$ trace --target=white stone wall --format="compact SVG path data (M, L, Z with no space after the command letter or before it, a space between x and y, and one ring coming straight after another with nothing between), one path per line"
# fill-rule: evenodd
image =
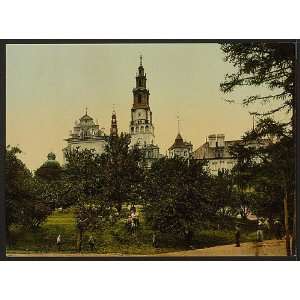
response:
M236 160L232 158L223 158L218 159L214 159L208 160L208 169L211 174L216 175L218 174L218 171L226 170L231 171L234 166L236 162Z

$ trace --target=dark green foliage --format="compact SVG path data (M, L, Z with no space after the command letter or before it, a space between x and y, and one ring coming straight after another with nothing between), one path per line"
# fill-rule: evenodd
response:
M224 82L219 85L223 93L229 93L242 86L263 86L268 88L270 92L265 95L252 95L242 100L245 106L253 103L270 104L270 110L264 113L254 112L257 116L269 116L273 118L261 119L256 129L251 133L246 133L246 138L258 141L267 138L271 144L257 152L261 160L255 169L248 171L256 174L253 182L249 182L256 191L254 195L254 210L258 213L268 214L271 219L274 214L284 215L287 255L290 255L289 230L289 219L292 215L294 226L293 250L295 247L296 212L295 207L295 195L294 186L295 178L294 174L295 140L293 136L293 130L296 126L296 113L295 72L296 50L294 43L285 42L281 43L257 42L250 43L223 43L221 48L225 55L225 60L233 64L236 69L235 73L226 75ZM278 111L291 112L291 121L278 123L274 121L275 115ZM282 209L279 213L279 200L283 201Z
M48 201L49 199L45 196L47 192L47 186L34 179L32 175L25 165L17 156L22 151L18 148L8 146L6 150L5 187L6 215L6 220L7 230L9 234L9 229L12 224L16 224L32 228L38 227L47 217L52 212Z
M38 178L47 182L51 182L56 181L61 179L62 173L62 167L57 163L46 162L40 167L36 170L35 175Z
M121 133L119 137L111 136L106 147L106 151L102 156L103 161L104 193L104 198L108 200L118 211L120 213L123 204L129 203L136 204L140 203L140 190L144 179L143 162L143 153L137 148L129 149L130 137L128 134Z
M144 206L145 217L147 221L155 231L177 235L178 238L183 238L190 240L192 236L194 228L206 220L216 212L212 204L211 191L211 182L210 178L203 167L203 162L192 160L186 160L179 158L167 159L169 158L162 158L153 164L151 169L147 176L145 187Z

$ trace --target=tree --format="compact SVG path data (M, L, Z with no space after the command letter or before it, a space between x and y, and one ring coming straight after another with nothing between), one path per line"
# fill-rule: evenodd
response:
M152 164L152 167L148 174L145 182L144 201L145 201L143 209L145 214L146 222L151 226L153 230L162 233L168 233L179 238L182 237L188 242L190 242L195 228L200 225L211 216L215 216L216 210L212 205L211 190L210 186L211 182L210 177L204 169L204 162L193 160L186 160L179 158L161 158Z
M103 160L100 155L96 153L94 149L81 149L78 147L75 149L70 149L65 152L66 162L64 169L64 179L67 184L64 188L69 189L74 191L73 195L75 196L74 201L71 201L71 204L75 204L78 197L79 198L78 194L82 194L86 197L90 197L103 194L104 166Z
M255 149L247 144L246 140L240 141L242 142L237 142L231 146L229 151L232 157L236 159L236 163L231 172L233 181L233 189L235 197L233 197L233 206L236 208L243 219L246 219L250 212L252 196L252 184L251 184L254 175L252 171L256 163L255 159L256 155Z
M259 117L263 117L270 116L274 118L275 114L280 111L291 113L290 121L277 124L271 119L261 123L261 128L264 135L273 135L274 131L282 130L287 127L288 140L289 138L292 142L288 145L292 146L288 152L294 154L290 157L295 157L295 140L293 134L293 130L296 124L295 105L296 107L295 86L295 52L296 48L294 43L277 43L256 42L254 43L225 43L220 46L225 56L225 61L231 62L236 69L236 73L225 75L225 81L220 84L221 91L227 94L239 87L248 86L263 86L268 88L270 93L263 95L251 95L241 101L246 106L253 103L271 104L271 108L264 113L252 112ZM289 237L289 218L291 215L288 209L288 193L283 197L287 255L290 255ZM282 152L287 147L279 144L285 143L286 138L279 138L275 147ZM294 225L293 236L294 234L293 242L295 243L295 225L296 219L294 210L293 219ZM276 153L279 157L289 159L283 154ZM283 180L282 184L286 186L287 183L282 176L278 176ZM293 197L295 202L295 192L293 191ZM267 149L272 151L272 147ZM293 250L296 249L294 244ZM289 165L289 161L285 162ZM294 178L289 176L289 179Z
M212 180L212 196L214 200L213 203L217 212L217 216L221 218L221 223L225 226L225 220L229 217L235 216L237 214L236 211L235 202L234 183L232 174L228 170L224 170L218 172L217 176L213 176L211 180ZM217 223L220 225L220 222Z
M105 212L110 209L110 203L103 201L104 197L104 160L95 150L81 149L78 147L75 149L70 149L65 153L66 161L62 183L55 183L59 186L58 193L55 197L62 207L66 207L71 206L75 207L75 213L77 233L77 248L79 252L81 251L84 232L88 230L93 230L99 225L100 217Z
M144 179L143 158L143 153L136 147L129 149L130 141L130 136L121 132L120 136L110 136L105 149L105 153L101 156L103 160L104 180L104 197L109 202L121 213L122 204L129 203L135 204L140 201L139 196L142 183Z
M75 208L75 215L77 231L77 250L80 252L82 249L83 236L85 232L89 230L93 231L96 229L98 229L110 220L111 220L110 216L111 217L115 212L112 208L108 207L105 202L98 198L92 197L88 199L85 198L78 202Z
M225 55L224 60L232 64L238 70L234 73L225 75L225 81L220 84L221 90L226 94L231 92L238 87L247 86L266 86L272 92L267 95L252 95L242 100L243 105L247 106L255 102L266 103L272 103L274 107L262 115L271 115L281 110L290 111L295 109L295 95L295 43L288 43L246 42L243 43L222 43L221 49ZM261 115L257 111L256 115Z
M45 196L46 186L34 179L30 171L26 167L24 163L17 157L21 152L20 148L7 146L6 153L5 180L6 219L7 233L9 233L9 229L12 224L26 226L30 228L36 228L44 221L51 212L49 205L48 200Z

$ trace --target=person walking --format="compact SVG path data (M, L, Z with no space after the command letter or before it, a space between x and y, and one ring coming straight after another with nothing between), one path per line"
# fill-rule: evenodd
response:
M258 220L257 230L256 239L257 237L257 242L263 242L263 223L261 219Z
M158 246L157 242L157 238L155 232L153 232L152 239L152 244L154 248L157 248Z
M93 252L95 251L95 240L93 236L91 235L89 238L88 242L90 247L90 251Z
M61 251L61 246L62 242L61 235L60 233L57 238L56 243L58 251Z
M238 223L235 228L236 229L235 233L236 247L240 247L240 227Z

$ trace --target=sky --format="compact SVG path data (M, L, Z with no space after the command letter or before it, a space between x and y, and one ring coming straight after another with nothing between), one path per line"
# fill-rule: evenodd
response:
M119 131L129 132L130 113L133 101L132 90L135 84L135 76L139 63L139 55L143 54L143 65L147 74L147 86L150 91L149 103L152 111L155 130L155 142L160 146L160 153L164 154L173 143L178 132L177 125L177 115L180 120L180 131L185 141L191 141L195 150L204 143L207 136L214 133L225 133L225 140L239 139L244 132L252 127L252 118L248 111L268 109L264 107L244 107L239 103L244 97L258 93L263 95L267 91L262 88L244 88L225 96L220 90L219 86L226 74L234 71L233 66L223 60L224 56L218 44L85 44L27 45L7 45L6 58L6 145L19 146L23 152L20 157L31 171L37 169L47 158L47 154L52 151L56 154L58 162L62 163L62 150L66 145L65 139L73 128L74 122L84 115L87 106L89 115L99 122L100 128L105 128L105 132L109 134L111 115L114 106L116 111ZM230 97L238 102L231 105L224 100Z

